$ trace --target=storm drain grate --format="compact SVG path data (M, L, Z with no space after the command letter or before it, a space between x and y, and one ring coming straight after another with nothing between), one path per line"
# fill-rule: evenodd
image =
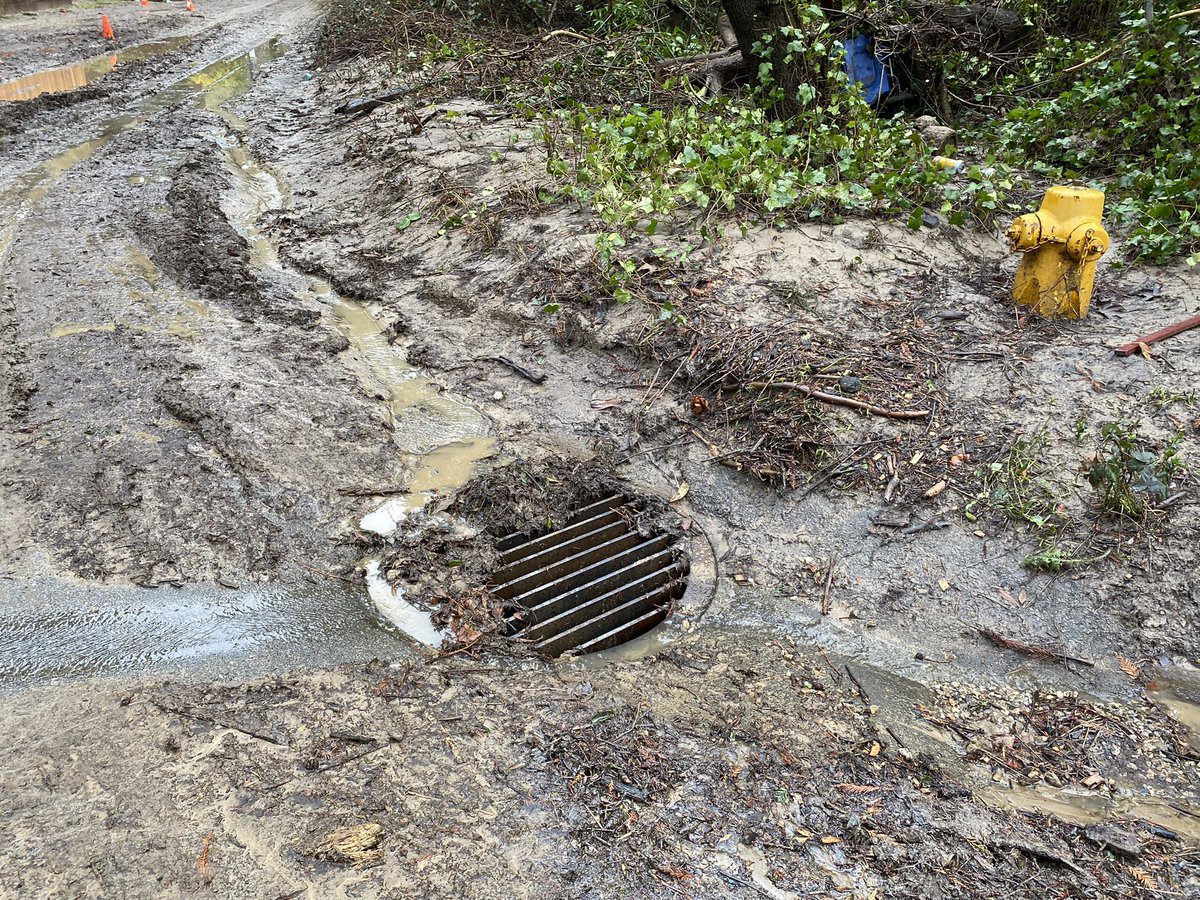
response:
M533 538L519 533L500 540L501 568L493 575L491 594L504 602L509 636L532 641L535 650L554 657L568 651L583 654L610 648L642 635L665 619L687 586L688 560L675 546L676 538L667 534L644 536L632 525L637 513L628 498L616 494L579 509L562 527Z

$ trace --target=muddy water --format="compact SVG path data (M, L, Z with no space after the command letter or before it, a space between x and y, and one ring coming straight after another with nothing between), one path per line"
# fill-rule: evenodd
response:
M211 585L148 588L92 584L43 574L50 566L45 560L0 582L0 691L49 680L153 672L186 672L203 677L238 676L396 655L406 652L393 635L379 628L361 585L321 578L319 584L259 585L233 588ZM23 220L39 215L38 204L62 175L119 137L179 102L194 99L200 106L217 110L249 88L259 67L285 52L284 43L274 39L248 52L217 61L140 102L134 110L101 122L93 136L15 178L0 193L0 260L2 264ZM123 284L129 299L129 313L117 322L60 322L48 336L69 346L83 334L124 329L169 331L184 336L206 326L213 313L201 301L183 297L162 280L156 266L139 250L127 244L112 246L114 278ZM265 204L274 206L278 191L269 177L260 176L255 220ZM163 316L161 309L165 300L182 301L187 315ZM265 258L275 259L270 243L255 235L255 246Z
M328 325L343 334L351 347L341 355L365 392L386 400L394 444L410 459L411 473L406 492L383 502L359 521L361 529L391 537L406 519L423 509L433 498L467 484L479 462L494 454L494 440L487 435L488 423L476 409L445 396L434 382L408 363L403 349L389 342L382 324L364 305L338 294L326 280L300 272L284 262L262 224L268 213L291 206L290 188L281 173L261 163L244 147L245 122L225 105L230 98L218 86L237 84L238 70L229 70L203 97L203 105L220 116L230 131L217 139L224 147L226 167L234 179L234 189L222 204L227 216L249 244L255 264L266 277L280 281L321 311ZM428 647L438 647L446 636L431 623L429 613L408 603L397 586L390 585L380 573L377 559L364 559L366 593L381 620Z
M361 528L389 537L406 518L422 509L433 497L463 486L474 473L476 464L494 453L494 440L487 435L488 423L477 410L445 396L434 382L408 363L403 349L390 343L380 322L364 305L336 293L326 280L299 272L283 262L261 224L266 213L290 207L290 191L285 179L271 167L260 164L241 144L242 121L222 105L212 107L232 130L225 145L226 167L235 178L235 189L223 205L228 216L249 243L257 266L291 285L296 294L310 300L352 345L343 357L365 391L387 399L394 444L412 460L412 473L406 494L386 500L359 522Z
M1049 815L1074 824L1089 825L1120 818L1141 819L1169 829L1192 843L1200 843L1200 796L1163 796L1159 788L1140 782L1135 776L1111 781L1112 793L1093 791L1081 786L1055 787L1043 781L1029 785L1007 779L997 782L990 767L964 760L957 736L916 716L915 707L932 704L930 691L925 685L864 663L861 659L845 659L866 691L870 703L877 707L879 722L887 724L892 734L897 735L910 752L932 756L943 770L972 790L978 800L993 807ZM1198 717L1200 707L1190 704L1186 716Z
M111 322L60 322L49 331L50 338L61 339L96 332L114 332L125 330L151 334L167 334L186 340L195 339L214 316L212 311L205 303L173 287L170 282L163 279L157 267L139 247L127 241L119 243L115 240L105 245L111 248L107 270L114 280L122 284L131 302L128 313ZM177 311L167 311L169 306Z
M1154 679L1150 681L1146 688L1147 697L1162 707L1188 730L1193 749L1200 750L1200 670L1191 667L1169 666L1159 670Z
M141 126L153 116L190 97L198 97L207 108L218 101L225 103L247 90L260 67L286 52L286 44L279 38L272 38L248 52L218 60L141 101L132 112L121 114L102 121L95 136L63 151L15 179L12 185L0 192L0 263L5 259L20 223L36 204L43 199L51 185L72 167L87 159L121 135Z
M60 678L183 671L208 677L251 674L397 655L396 639L376 627L355 586L325 579L315 585L254 585L233 589L208 585L149 588L97 585L52 576L0 581L0 691Z
M144 61L167 53L180 47L190 39L183 37L176 37L133 45L91 58L75 64L41 71L0 84L0 101L23 101L35 98L44 94L65 92L89 85L99 81L118 69L122 65Z

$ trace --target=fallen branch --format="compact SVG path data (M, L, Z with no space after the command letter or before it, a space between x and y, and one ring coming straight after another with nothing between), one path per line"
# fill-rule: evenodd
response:
M1137 34L1131 31L1125 33L1122 37L1103 51L1075 65L1063 70L1058 74L1065 75L1073 73L1102 60L1131 40ZM1157 21L1167 22L1200 15L1200 6L1171 15Z
M591 39L586 36L568 29L557 29L549 32L541 38L541 43L546 43L555 37L568 37L587 42Z
M727 49L723 50L692 55L666 58L657 60L655 64L659 70L682 67L696 63L705 62L727 58L739 52L735 49Z
M329 572L308 564L303 561L298 559L294 559L297 565L312 573L329 579L341 581L345 583L357 586L361 585L361 580L338 574Z
M1028 645L1002 635L990 629L984 628L979 628L978 633L1000 648L1011 650L1025 654L1035 658L1060 662L1075 662L1091 667L1096 665L1093 661L1073 656L1048 648L1036 645Z
M442 76L413 84L400 87L365 98L357 98L349 100L335 108L334 112L345 115L367 114L380 106L400 100L424 88L449 80L449 75Z
M338 493L343 496L354 497L391 496L409 493L410 487L406 485L402 486L356 487L339 488Z
M821 402L857 409L876 415L889 418L909 420L930 417L930 410L891 410L859 400L816 390L810 386L794 382L750 382L743 387L755 389L775 389L796 391L802 395Z
M319 774L342 767L350 763L371 755L391 746L397 741L389 735L388 740L384 743L373 746L361 752L324 765L312 770L299 773L279 782L267 786L261 789L263 792L275 790L301 778L306 776Z
M723 92L726 84L746 75L746 68L743 56L740 52L736 52L726 59L713 61L704 71L704 85L714 96Z
M285 742L273 736L250 730L224 720L171 706L151 698L151 703L163 712L180 716L188 719L217 727L229 729L258 740L279 746L285 746Z

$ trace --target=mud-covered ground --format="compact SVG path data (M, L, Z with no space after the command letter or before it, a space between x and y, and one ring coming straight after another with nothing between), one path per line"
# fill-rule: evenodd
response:
M247 683L110 686L88 697L64 688L40 689L5 716L14 739L5 773L9 862L0 883L16 897L47 891L58 896L111 895L478 897L757 897L833 896L876 897L1056 896L1111 897L1196 892L1196 867L1172 831L1138 824L1071 826L1044 815L1010 813L980 805L958 779L930 760L927 733L883 722L871 698L879 672L797 650L793 641L762 631L701 632L652 657L599 668L515 668L505 659L407 660ZM1115 775L1104 755L1123 754L1154 771L1167 764L1166 784L1195 777L1195 766L1172 761L1180 729L1163 721L1145 733L1103 706L1050 697L1055 716L1020 721L1107 778ZM1056 717L1111 718L1114 728L1067 738L1053 731ZM939 711L965 732L992 724L984 717Z
M637 244L639 302L611 305L593 257L598 222L554 193L529 124L448 81L357 118L333 112L340 103L404 81L372 61L312 73L313 5L285 1L223 5L168 26L191 40L72 95L2 106L0 445L5 501L0 512L0 719L6 727L0 887L13 896L855 896L1189 896L1197 892L1197 790L1197 510L1194 475L1179 473L1168 506L1136 529L1098 516L1081 470L1099 450L1102 423L1124 418L1156 449L1178 433L1184 467L1196 468L1200 331L1164 343L1151 359L1113 357L1112 346L1197 311L1195 270L1103 267L1093 314L1073 324L1021 320L1005 294L1014 264L996 235L939 226L916 233L884 221L730 233L678 265ZM649 638L600 660L545 664L488 631L482 585L499 535L553 519L594 481L667 501L695 551L705 598ZM765 405L755 434L697 361L740 359L745 374L775 351L821 356L828 381L876 404L931 412L909 422L784 401ZM1063 546L1080 559L1057 574L1029 569L1039 536L979 497L986 468L1038 436L1037 480L1059 500ZM369 558L453 634L441 659L374 619L361 578ZM54 65L93 51L41 16L0 21L0 48L35 42ZM769 428L796 414L809 454L764 456ZM395 535L372 533L361 518L402 499ZM666 250L696 240L684 223L654 240ZM537 384L496 359L502 356L546 378ZM671 302L684 318L663 321L657 302Z

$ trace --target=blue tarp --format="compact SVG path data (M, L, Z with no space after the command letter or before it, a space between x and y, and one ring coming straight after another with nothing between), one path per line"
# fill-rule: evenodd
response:
M849 77L860 84L865 98L872 105L878 104L891 90L890 79L886 64L875 55L872 38L859 33L843 43L845 53L844 68Z

